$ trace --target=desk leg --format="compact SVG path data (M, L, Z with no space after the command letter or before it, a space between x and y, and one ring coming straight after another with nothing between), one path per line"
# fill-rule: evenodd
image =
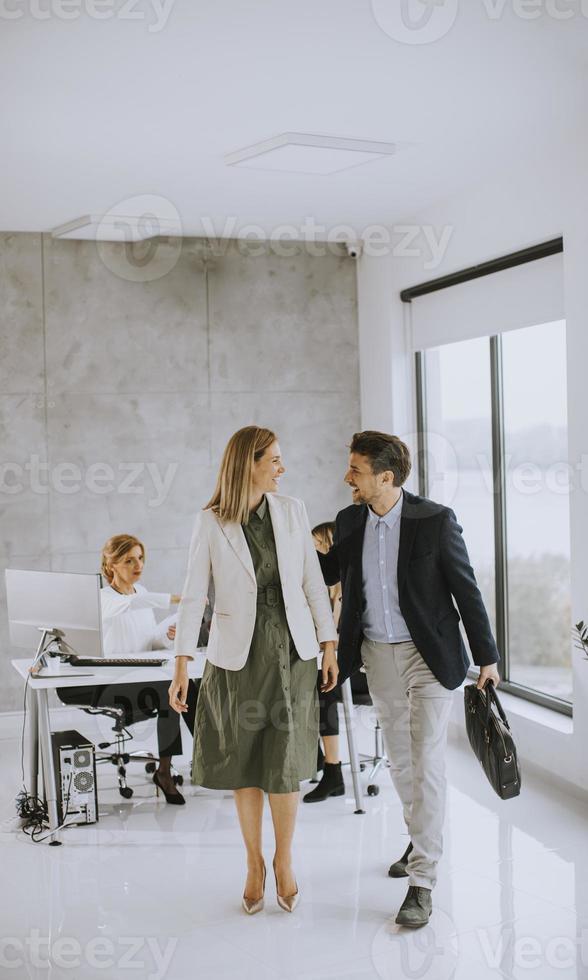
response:
M45 792L45 798L47 802L49 821L49 828L52 833L49 843L53 845L61 844L56 829L59 825L57 806L57 793L56 778L51 741L51 736L47 689L37 690L40 740Z
M29 767L28 790L29 794L36 798L38 794L39 750L39 738L38 707L37 692L29 687L27 691L27 710L29 722L29 748L28 755Z
M356 806L355 813L362 814L365 812L362 807L362 793L359 775L360 771L359 762L354 736L353 723L353 705L350 679L347 679L341 686L344 715L347 737L350 762Z

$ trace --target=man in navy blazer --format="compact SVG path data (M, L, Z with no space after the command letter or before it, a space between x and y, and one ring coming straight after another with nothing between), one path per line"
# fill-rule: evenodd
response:
M459 626L461 617L475 664L480 667L479 688L489 679L498 685L500 679L496 664L500 659L487 614L454 512L448 507L402 490L411 468L409 448L396 436L367 430L353 436L345 482L351 487L354 504L337 514L332 550L319 558L327 585L343 585L338 648L339 678L341 682L364 665L373 702L382 727L393 780L401 800L410 842L403 856L390 867L390 877L409 877L409 889L395 922L415 928L426 924L432 911L431 891L436 882L436 867L441 854L446 791L445 744L454 691L465 679L469 662Z

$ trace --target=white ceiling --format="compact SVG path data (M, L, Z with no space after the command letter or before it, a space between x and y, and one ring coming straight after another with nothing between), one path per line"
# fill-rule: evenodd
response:
M197 235L213 227L218 235L235 235L252 222L271 234L280 223L301 227L308 215L327 229L344 222L360 232L371 223L395 224L491 174L507 174L512 160L533 162L539 155L571 152L586 120L588 18L572 0L534 0L534 7L516 0L438 0L434 9L459 4L456 20L445 36L428 44L403 44L384 31L373 14L384 7L382 0L173 0L166 25L154 31L161 0L140 0L125 7L144 19L78 17L67 22L55 14L60 0L6 0L0 8L24 12L17 20L0 16L0 93L2 148L0 155L0 230L46 230L84 215L101 215L113 209L131 215L136 194L165 198L179 214L183 234ZM224 155L288 131L398 143L398 154L332 175L295 174L226 166ZM571 19L557 20L548 10L574 9ZM91 0L69 0L69 11L85 9ZM408 1L420 13L425 0L388 0L392 6ZM530 21L516 15L517 8L540 14ZM50 8L52 16L42 21L33 12Z

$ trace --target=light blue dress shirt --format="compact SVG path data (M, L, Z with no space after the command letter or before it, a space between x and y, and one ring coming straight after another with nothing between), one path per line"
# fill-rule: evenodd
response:
M379 517L368 506L368 511L363 544L362 562L364 609L362 620L362 629L366 638L375 642L388 643L402 642L412 640L409 631L400 611L398 593L397 569L400 533L400 520L403 502L403 492L399 500L385 515Z

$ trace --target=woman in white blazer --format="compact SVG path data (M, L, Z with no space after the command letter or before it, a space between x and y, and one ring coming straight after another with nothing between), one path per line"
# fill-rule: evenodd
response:
M292 912L300 898L291 864L291 847L299 798L299 783L314 773L318 732L316 658L321 646L323 690L331 690L337 683L336 632L327 591L317 557L304 504L295 498L278 495L279 480L285 471L275 433L251 425L234 433L225 450L215 492L207 506L198 514L191 540L188 570L178 614L175 642L176 664L169 702L179 712L185 711L188 686L187 665L205 605L211 576L214 584L215 602L195 724L193 782L213 789L233 789L247 856L248 872L242 905L250 915L264 907L265 869L261 846L264 792L268 793L275 835L274 869L279 906Z

